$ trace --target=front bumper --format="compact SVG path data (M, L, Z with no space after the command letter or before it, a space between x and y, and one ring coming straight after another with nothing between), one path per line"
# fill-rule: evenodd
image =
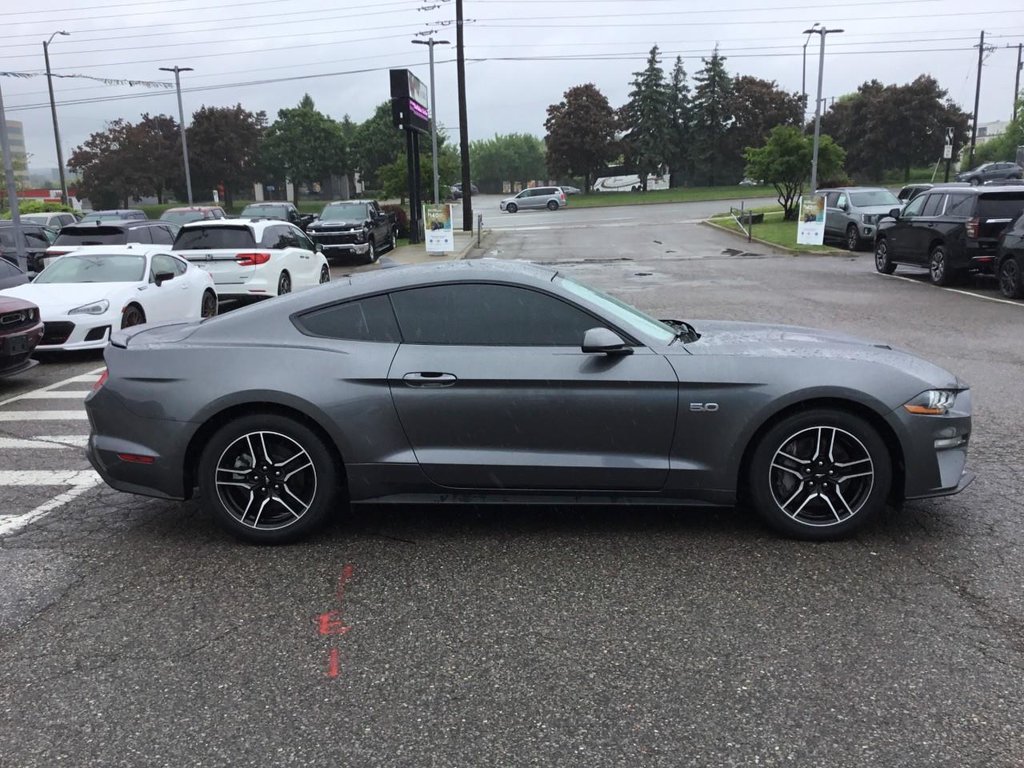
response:
M970 389L958 392L953 409L945 416L912 415L900 407L892 412L891 417L897 421L902 440L905 481L902 495L904 499L916 499L951 495L961 492L975 477L967 468L968 449L972 426Z
M76 315L62 316L45 320L42 338L35 350L39 351L68 351L98 349L103 349L107 344L113 328L120 327L120 314L109 312L95 316L85 315Z
M369 243L347 243L343 244L335 243L318 243L322 247L324 255L327 256L339 254L368 255L370 248Z

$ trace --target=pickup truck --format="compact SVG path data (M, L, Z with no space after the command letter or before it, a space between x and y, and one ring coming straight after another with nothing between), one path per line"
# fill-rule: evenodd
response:
M326 205L319 218L308 226L307 234L314 242L322 247L324 255L330 260L333 256L352 255L366 258L367 263L374 263L381 251L394 249L397 239L397 225L394 214L383 211L376 200L347 200L332 202Z

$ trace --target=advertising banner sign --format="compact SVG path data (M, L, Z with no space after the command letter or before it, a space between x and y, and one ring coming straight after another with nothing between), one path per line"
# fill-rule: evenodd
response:
M438 253L451 252L455 251L453 220L453 206L450 204L424 205L424 224L426 251L430 253Z
M824 240L826 205L824 195L812 194L801 198L799 210L799 217L797 237L797 244L814 245L823 245Z

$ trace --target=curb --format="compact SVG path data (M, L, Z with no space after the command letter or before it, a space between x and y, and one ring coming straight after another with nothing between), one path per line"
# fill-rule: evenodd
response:
M848 251L832 248L828 251L824 252L810 252L791 248L774 243L755 237L751 237L749 242L754 242L776 250L784 254L794 256L819 257L834 257L842 255L847 256L852 254ZM708 219L703 219L700 224L713 228L744 240L747 240L746 236L741 233L713 222Z

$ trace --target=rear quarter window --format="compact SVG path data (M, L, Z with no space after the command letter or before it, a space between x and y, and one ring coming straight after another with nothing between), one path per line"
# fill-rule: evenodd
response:
M215 226L205 227L183 227L179 232L173 244L173 249L181 251L186 250L243 249L257 247L252 230L244 226Z
M948 195L948 200L945 212L945 216L958 217L968 217L972 214L974 195L952 193Z
M334 305L314 310L296 318L295 322L301 331L309 335L345 340L397 343L400 339L399 329L390 302L386 296L376 296Z

